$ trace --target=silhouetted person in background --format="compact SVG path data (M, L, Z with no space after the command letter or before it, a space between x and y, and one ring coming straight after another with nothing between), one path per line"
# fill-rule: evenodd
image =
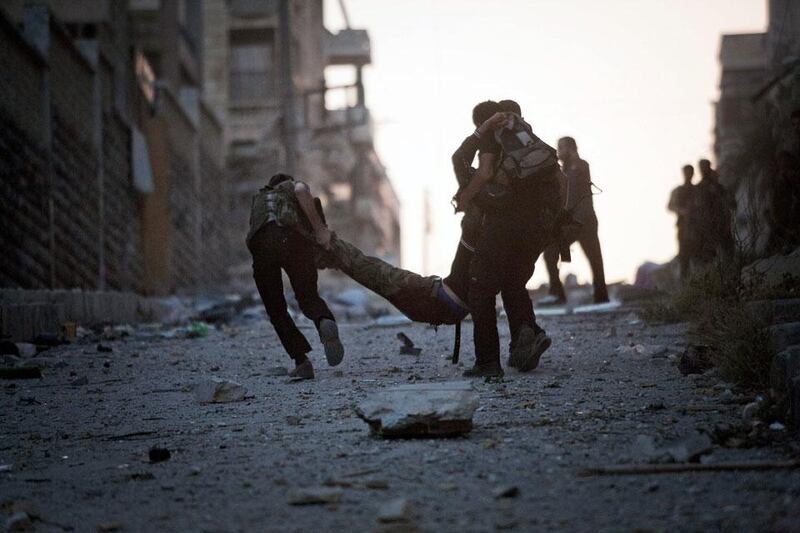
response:
M566 199L565 206L578 224L564 229L564 236L569 244L578 242L586 255L592 271L595 303L603 303L609 301L604 272L602 253L598 235L598 221L593 207L591 175L588 162L580 158L576 142L571 136L559 139L557 147L565 182L561 184L561 196ZM558 244L552 244L545 250L544 255L550 281L550 297L539 302L544 305L558 305L566 302L566 294L559 276L558 260L559 252Z
M697 238L696 258L700 264L706 264L711 262L720 255L731 257L734 250L734 242L732 230L732 212L735 204L725 188L719 182L718 173L712 168L709 160L701 159L698 164L701 176L701 180L696 187L690 222Z
M316 245L329 250L332 235L315 206L313 197L307 185L284 174L277 174L253 197L250 220L250 228L246 241L253 260L253 276L269 318L284 348L296 364L290 376L313 380L314 375L313 366L306 355L312 348L289 314L283 291L282 271L286 272L301 310L316 325L329 365L334 366L340 363L344 355L344 349L339 339L338 330L333 314L319 295L317 286Z
M678 255L680 270L680 276L682 280L688 279L693 253L693 247L696 237L690 223L691 211L695 186L692 183L695 168L687 164L682 169L684 182L672 191L668 205L668 209L677 215L677 223Z

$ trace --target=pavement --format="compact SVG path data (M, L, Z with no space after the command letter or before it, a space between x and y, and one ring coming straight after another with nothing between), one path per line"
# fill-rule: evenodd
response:
M419 324L381 327L366 322L340 325L347 354L341 366L329 368L313 329L305 329L314 347L315 381L291 382L284 370L290 364L268 322L257 316L230 327L212 328L206 337L190 338L139 328L116 340L89 338L40 353L33 363L44 367L42 380L0 381L0 519L25 511L36 531L638 531L799 531L800 470L693 472L615 476L581 476L583 469L649 463L642 442L660 444L700 435L713 443L696 458L703 464L798 459L798 438L777 425L753 447L744 439L718 437L722 429L741 426L743 406L754 397L723 382L714 372L683 378L674 361L687 345L687 325L650 326L625 307L607 312L544 317L540 321L555 341L537 370L527 375L508 370L503 381L474 381L480 404L471 434L447 439L382 440L372 436L352 408L373 393L398 384L455 381L472 358L470 323L465 324L461 365L451 365L452 328L433 329ZM234 380L248 389L242 402L202 404L194 397L194 385L212 378ZM401 330L422 350L421 356L399 354ZM154 454L159 463L149 459L151 448L170 450Z

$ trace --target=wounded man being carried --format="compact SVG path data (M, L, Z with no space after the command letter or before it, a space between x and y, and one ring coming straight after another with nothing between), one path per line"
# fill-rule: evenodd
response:
M334 237L331 242L330 250L323 253L321 266L331 267L339 270L358 283L383 297L411 320L435 325L446 324L456 324L463 320L469 312L465 304L466 294L459 294L438 276L422 276L416 273L396 267L378 258L365 255L362 251L347 241Z

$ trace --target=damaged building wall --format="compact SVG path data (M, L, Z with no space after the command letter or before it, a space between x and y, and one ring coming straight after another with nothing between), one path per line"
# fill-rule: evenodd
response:
M774 196L779 193L777 157L782 150L800 157L800 139L789 121L792 111L800 108L800 4L791 0L769 0L769 25L766 33L724 35L721 42L720 55L721 70L720 97L716 105L715 150L722 183L734 193L737 203L734 225L736 235L745 253L755 256L776 252L771 238L775 231L771 214Z
M180 23L190 24L198 17L172 15L174 22L169 39L181 34L187 42L175 48L177 78L168 83L139 77L137 57L148 63L141 53L130 54L136 47L136 13L129 13L127 1L84 0L81 8L54 1L27 7L23 1L9 0L0 8L0 68L15 75L0 80L5 97L0 103L0 163L2 211L0 221L4 229L0 241L5 253L0 266L0 286L26 289L43 288L107 289L161 294L225 282L230 235L227 221L229 209L227 181L219 146L223 143L221 123L199 99L199 78L193 86L185 68L192 46ZM183 2L163 2L176 10ZM167 65L170 54L159 54Z
M208 0L205 4L204 95L225 118L226 160L231 181L234 258L241 267L236 270L246 276L249 272L249 256L243 242L248 226L251 197L265 185L270 176L294 166L296 176L309 183L320 196L333 229L369 253L399 262L399 203L383 166L373 146L371 120L363 99L360 69L370 61L368 35L362 30L343 30L345 39L340 41L323 27L323 6L321 0L294 0L289 5L291 91L293 95L290 107L278 81L288 66L281 63L280 0L268 2ZM325 68L330 65L348 65L358 69L357 83L345 88L326 87ZM344 108L326 109L326 98L331 91L346 91L352 94ZM287 133L292 149L287 151ZM289 159L291 151L295 154L291 165Z

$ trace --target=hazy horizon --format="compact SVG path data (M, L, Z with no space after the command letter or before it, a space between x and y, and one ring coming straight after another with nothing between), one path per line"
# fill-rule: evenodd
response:
M400 3L377 0L346 0L351 27L367 29L371 36L373 64L365 69L366 98L376 124L375 145L402 203L403 266L422 271L423 191L429 190L433 227L429 248L429 273L446 273L458 240L460 216L454 216L449 201L456 187L449 160L453 151L472 130L470 108L481 100L511 98L521 103L523 114L542 138L551 143L564 134L576 137L582 157L590 163L593 180L604 192L595 199L608 281L632 280L637 266L645 261L667 262L676 252L674 218L665 208L670 190L680 183L680 167L704 157L713 159L713 102L718 95L719 72L718 58L720 34L765 31L767 1L611 0L602 2L571 0L510 1L494 2L490 10L481 0L408 0ZM562 267L562 276L572 271L583 280L590 280L588 264L575 244L573 263ZM325 0L325 24L332 32L344 26L337 0ZM547 279L541 261L533 278L535 285Z

